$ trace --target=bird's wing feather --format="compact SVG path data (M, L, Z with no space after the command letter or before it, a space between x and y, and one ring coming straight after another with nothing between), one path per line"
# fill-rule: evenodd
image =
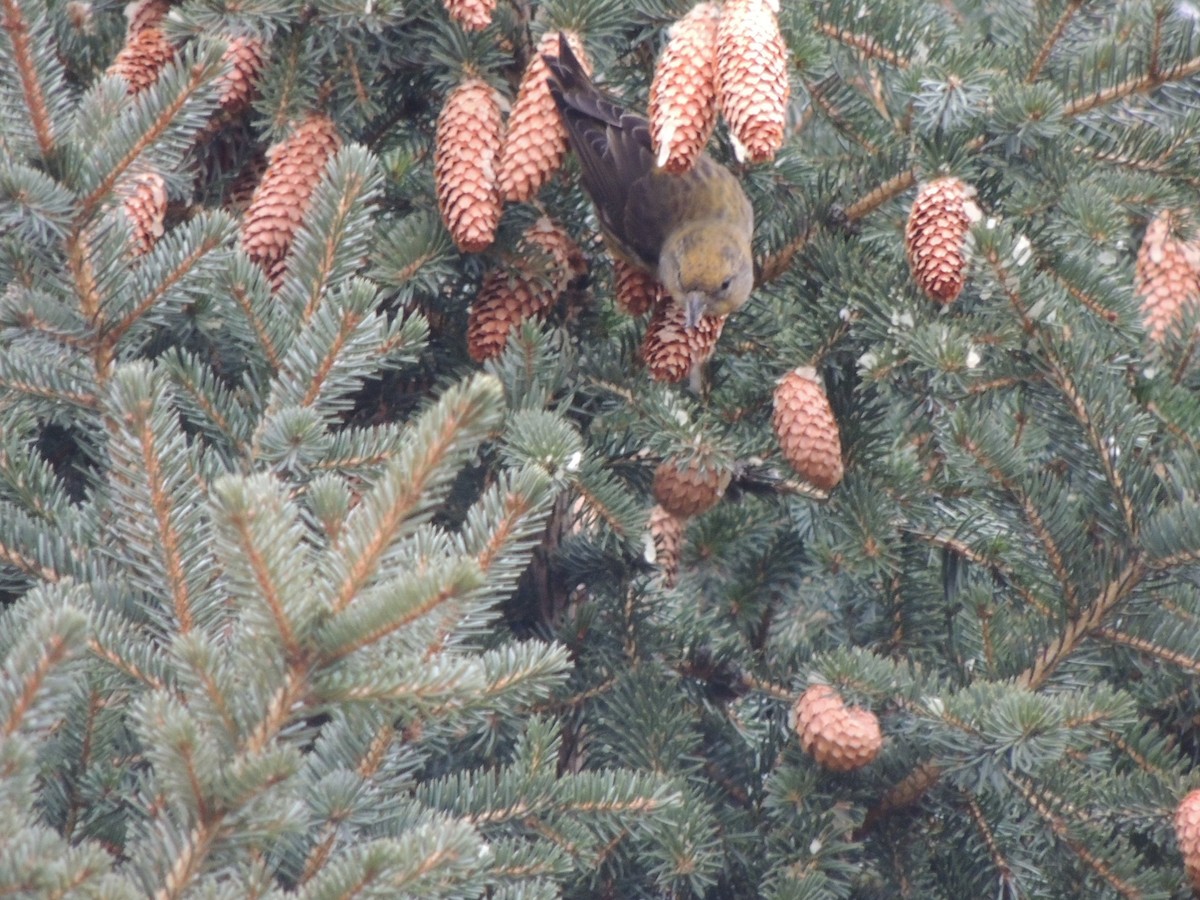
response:
M580 161L583 184L592 199L605 234L629 260L654 270L663 235L660 209L634 213L656 173L648 120L624 110L619 103L592 84L566 41L561 39L558 57L544 57L551 73L550 88L563 120L571 145Z

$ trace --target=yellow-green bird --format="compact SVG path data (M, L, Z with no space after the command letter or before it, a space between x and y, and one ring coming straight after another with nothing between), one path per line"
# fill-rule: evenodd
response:
M752 256L753 210L736 176L703 152L688 172L673 175L656 166L647 119L627 111L593 84L561 34L557 57L544 57L550 71L549 86L565 125L571 147L580 160L583 185L594 204L599 222L611 249L624 260L656 276L675 301L684 304L687 328L692 328L701 315L727 315L745 304L754 285Z

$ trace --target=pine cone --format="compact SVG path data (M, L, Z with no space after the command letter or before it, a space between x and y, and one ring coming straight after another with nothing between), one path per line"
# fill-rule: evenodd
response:
M1178 321L1186 308L1195 306L1200 300L1200 241L1182 241L1173 234L1177 226L1176 214L1164 209L1156 215L1148 225L1136 259L1135 278L1135 292L1141 300L1142 317L1150 339L1161 342L1172 324Z
M655 308L665 297L664 289L654 276L640 268L613 257L616 287L616 302L619 309L630 316L640 316Z
M489 25L496 5L496 0L443 0L444 6L452 19L460 23L463 28L469 31L481 31Z
M253 36L239 36L230 39L228 46L222 57L222 61L228 61L232 64L229 73L220 80L219 105L226 116L236 116L248 107L255 91L255 80L263 64L264 58L264 45L260 38Z
M501 204L497 182L497 170L502 129L501 113L494 90L480 78L470 78L461 84L449 95L438 118L436 131L435 172L438 202L442 217L456 244L463 252L481 252L492 243L501 213Z
M313 192L321 177L327 162L340 146L340 139L332 120L320 115L312 115L297 127L287 139L269 149L267 167L242 220L242 245L248 255L265 270L277 289L286 269L285 259L306 212Z
M684 529L683 521L665 510L662 506L656 506L650 511L649 524L649 531L652 543L653 557L650 561L658 566L665 587L673 587L677 582Z
M717 102L716 69L719 4L706 2L697 5L671 28L668 41L657 63L649 94L648 115L651 125L651 138L658 165L673 173L688 171L708 141L716 124Z
M686 463L676 458L671 458L660 464L655 471L652 488L655 499L669 513L683 519L702 514L716 505L723 495L731 480L731 474L728 469L711 464L700 458L693 458Z
M1192 791L1184 797L1177 808L1174 819L1175 833L1185 865L1185 869L1189 882L1195 890L1200 891L1200 789Z
M942 177L926 183L919 188L908 218L905 234L906 254L914 280L932 298L945 305L956 300L964 285L966 262L964 246L971 223L978 220L981 214L974 200L975 189L956 177Z
M509 119L499 166L499 186L504 201L527 202L535 195L561 165L567 149L567 133L551 94L547 80L548 70L542 54L557 56L559 31L544 34L525 69ZM591 69L580 38L572 32L564 32L571 48L590 75Z
M787 103L790 91L787 68L788 51L776 21L777 0L726 0L718 23L716 81L721 111L728 125L736 156L741 161L761 162L772 159L783 144Z
M812 367L800 367L785 375L778 383L774 393L773 425L782 453L794 470L807 481L822 490L830 491L841 481L843 474L839 429L823 388Z
M691 332L685 328L685 311L682 305L670 300L659 305L652 315L642 346L643 357L655 381L678 382L686 378L694 367L703 363L712 355L727 317L702 315Z
M123 76L128 86L128 95L135 95L153 85L157 80L162 70L175 56L175 47L157 27L147 27L131 33L105 74Z
M169 2L165 0L136 0L125 7L125 14L127 21L127 38L147 28L157 28L165 17L170 8Z
M881 749L883 739L878 719L870 710L847 707L839 694L831 686L819 684L808 688L795 703L793 711L795 728L802 747L823 768L837 772L846 772L858 769L873 761Z
M144 172L134 177L124 192L123 209L131 229L131 254L136 257L147 253L164 233L164 222L168 199L164 180L157 172Z
M477 363L498 356L505 349L510 332L527 318L544 316L554 304L573 277L579 274L582 254L561 226L543 216L526 231L509 266L491 271L486 275L479 294L468 315L467 336L468 353ZM539 258L549 262L539 266Z

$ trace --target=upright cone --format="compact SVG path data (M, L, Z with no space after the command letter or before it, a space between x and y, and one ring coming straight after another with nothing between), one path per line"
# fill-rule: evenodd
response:
M1141 312L1146 331L1152 340L1161 341L1174 323L1178 321L1186 310L1200 304L1200 240L1185 241L1176 236L1177 214L1164 209L1156 215L1148 225L1137 255L1135 271L1135 291L1141 302Z
M340 146L340 139L332 121L325 116L312 115L298 126L287 139L269 149L267 167L243 217L242 226L242 245L248 255L265 270L277 289L286 269L285 261L295 235L304 219L312 194L322 175L327 162Z
M930 181L920 187L909 214L905 234L906 254L914 280L933 299L944 305L955 301L964 286L966 265L965 244L971 223L980 219L980 211L974 200L975 190L959 178L947 176Z
M443 220L457 246L464 252L480 252L492 244L501 213L501 204L498 186L498 166L503 122L494 90L480 78L469 78L452 91L445 103L437 121L434 162L438 204Z
M720 8L718 4L706 2L697 5L671 28L668 41L657 63L649 94L648 110L652 143L658 165L673 173L688 171L705 147L715 126L717 113L717 37Z
M799 367L780 379L774 393L773 425L782 453L794 470L807 481L822 490L830 491L841 481L843 474L839 428L825 393L813 367Z
M772 159L783 144L787 105L790 92L787 69L787 47L779 30L776 15L779 0L726 0L719 18L717 40L717 89L721 111L728 125L738 159L759 162Z
M525 202L531 200L561 165L568 147L566 130L550 92L547 80L549 70L542 55L557 56L559 32L553 31L544 35L525 69L509 119L499 164L499 186L504 201ZM572 32L564 32L571 48L590 75L590 66L580 38Z

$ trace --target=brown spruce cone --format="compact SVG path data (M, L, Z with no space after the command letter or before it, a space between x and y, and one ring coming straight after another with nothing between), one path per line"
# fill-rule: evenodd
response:
M843 474L839 428L825 393L813 367L799 367L780 379L774 393L773 424L782 453L794 470L807 481L822 490L830 491L841 481Z
M165 0L136 0L125 7L125 14L127 21L127 38L145 29L159 26L169 11L171 5Z
M666 382L679 382L686 378L695 366L702 364L712 355L727 317L702 315L691 332L685 328L685 309L679 304L669 300L658 305L650 320L642 347L642 355L654 380Z
M980 210L974 201L975 189L956 177L946 176L926 183L920 187L909 214L905 234L906 254L914 280L933 299L945 305L955 301L965 283L966 258L964 248L971 223L980 219Z
M717 40L717 91L722 114L728 125L738 161L760 162L772 159L783 143L787 105L790 92L787 68L788 52L776 19L778 0L726 0L719 18Z
M451 92L438 118L436 130L435 171L438 204L443 220L456 244L463 252L481 252L492 243L501 213L497 176L502 130L501 112L494 90L481 78L469 78Z
M536 222L525 232L510 265L491 271L486 275L479 294L468 315L467 346L470 357L479 362L498 356L505 349L510 332L527 318L544 316L557 301L569 282L581 272L582 254L561 226L544 217Z
M665 297L664 289L654 276L642 269L613 256L616 290L616 304L621 311L632 316L640 316L655 308Z
M1160 342L1170 329L1181 317L1186 309L1200 303L1200 242L1180 240L1174 233L1178 224L1176 214L1168 210L1162 210L1149 222L1137 255L1135 273L1135 293L1140 299L1143 322L1150 338Z
M123 76L128 86L128 95L135 95L153 85L157 80L162 70L175 56L175 47L157 27L146 27L130 34L105 74Z
M710 464L698 457L686 462L677 458L667 459L657 467L653 479L652 490L655 498L666 511L682 519L702 514L717 504L731 481L731 472L726 468Z
M1187 877L1192 887L1200 892L1200 789L1192 791L1184 797L1177 808L1174 819L1174 827L1180 850L1184 860Z
M125 191L122 206L130 226L131 236L131 254L136 257L147 253L164 233L164 222L168 199L165 182L159 174L151 171L142 173L134 177Z
M242 245L248 255L267 272L275 289L280 285L286 268L285 259L306 212L314 189L320 180L327 162L340 146L340 139L333 123L328 117L314 114L299 125L286 140L269 148L267 167L242 219Z
M717 112L716 62L718 21L721 9L717 3L706 2L697 5L670 29L668 42L657 62L649 94L648 110L652 142L658 165L675 174L689 170L697 157L704 149L715 127Z
M227 116L236 116L248 108L255 91L255 80L264 62L264 45L260 38L253 36L239 36L230 39L228 46L222 57L222 61L228 61L232 64L229 73L220 80L219 104L223 113Z
M684 530L684 521L670 513L661 506L656 505L650 512L649 521L649 530L653 552L653 559L649 560L659 568L664 586L673 587L677 582Z
M549 72L542 54L557 56L559 31L546 33L536 48L523 74L516 99L509 117L499 165L499 186L504 201L527 202L535 195L561 165L567 149L567 133L549 89L547 79ZM570 46L589 75L591 68L580 38L572 32L564 32Z
M839 694L829 685L817 684L808 688L795 703L793 711L795 728L802 747L823 768L837 772L848 772L861 768L875 759L882 747L883 737L878 719L870 710L847 707Z
M497 0L443 0L443 4L450 16L468 31L477 31L482 30L490 24Z

